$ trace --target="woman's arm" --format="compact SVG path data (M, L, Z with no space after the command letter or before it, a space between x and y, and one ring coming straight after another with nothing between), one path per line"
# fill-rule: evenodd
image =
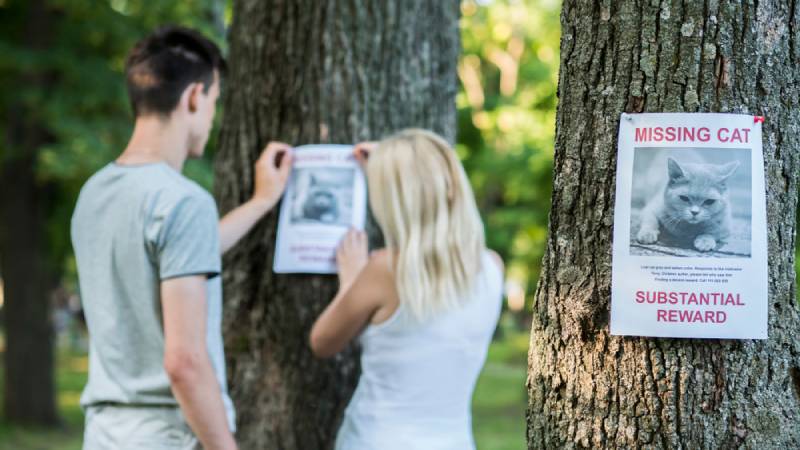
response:
M366 235L362 232L350 231L344 238L337 251L337 262L339 266L340 288L337 294L313 325L309 340L312 351L317 357L324 358L332 356L344 349L351 340L359 334L368 323L373 315L381 306L393 284L385 259L382 255L368 257Z

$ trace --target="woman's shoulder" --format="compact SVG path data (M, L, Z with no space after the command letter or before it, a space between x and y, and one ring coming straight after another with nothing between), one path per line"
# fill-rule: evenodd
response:
M381 297L385 297L385 291L393 289L394 285L394 277L392 269L391 257L391 253L384 249L379 249L370 252L368 260L361 272L359 276L363 283L373 291L381 291Z
M495 251L487 248L486 250L495 264L496 264L501 274L504 273L505 269L504 263L500 255Z
M377 249L370 252L369 259L367 264L374 272L386 275L392 275L392 256L391 252L385 248Z

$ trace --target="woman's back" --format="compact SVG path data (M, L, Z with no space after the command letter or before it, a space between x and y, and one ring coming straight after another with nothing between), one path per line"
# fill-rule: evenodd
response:
M337 449L347 450L364 449L474 449L471 426L470 404L475 383L484 361L499 316L502 294L502 272L486 250L482 256L481 269L468 295L459 306L423 321L414 320L401 302L395 313L385 322L367 327L361 337L362 353L362 373L357 389L346 411L345 418L337 438Z

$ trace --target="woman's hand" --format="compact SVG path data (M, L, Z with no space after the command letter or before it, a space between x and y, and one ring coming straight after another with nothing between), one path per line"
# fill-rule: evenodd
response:
M347 286L351 284L366 265L368 261L368 246L366 232L350 229L342 239L337 249L336 254L340 286Z
M354 146L353 151L354 156L362 168L365 168L368 159L370 154L378 145L378 141L367 141L358 143Z

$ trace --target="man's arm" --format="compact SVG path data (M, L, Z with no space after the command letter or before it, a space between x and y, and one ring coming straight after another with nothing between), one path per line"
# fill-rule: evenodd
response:
M205 449L222 450L237 449L236 444L228 426L221 390L216 377L207 351L206 336L207 311L206 286L206 277L201 275L172 278L161 282L161 292L165 341L164 366L170 380L172 390L189 425Z
M219 224L220 244L220 249L223 254L232 247L269 211L273 208L280 198L284 191L291 167L291 148L288 144L277 142L270 142L262 153L255 165L254 193L250 200L231 211L221 219Z

